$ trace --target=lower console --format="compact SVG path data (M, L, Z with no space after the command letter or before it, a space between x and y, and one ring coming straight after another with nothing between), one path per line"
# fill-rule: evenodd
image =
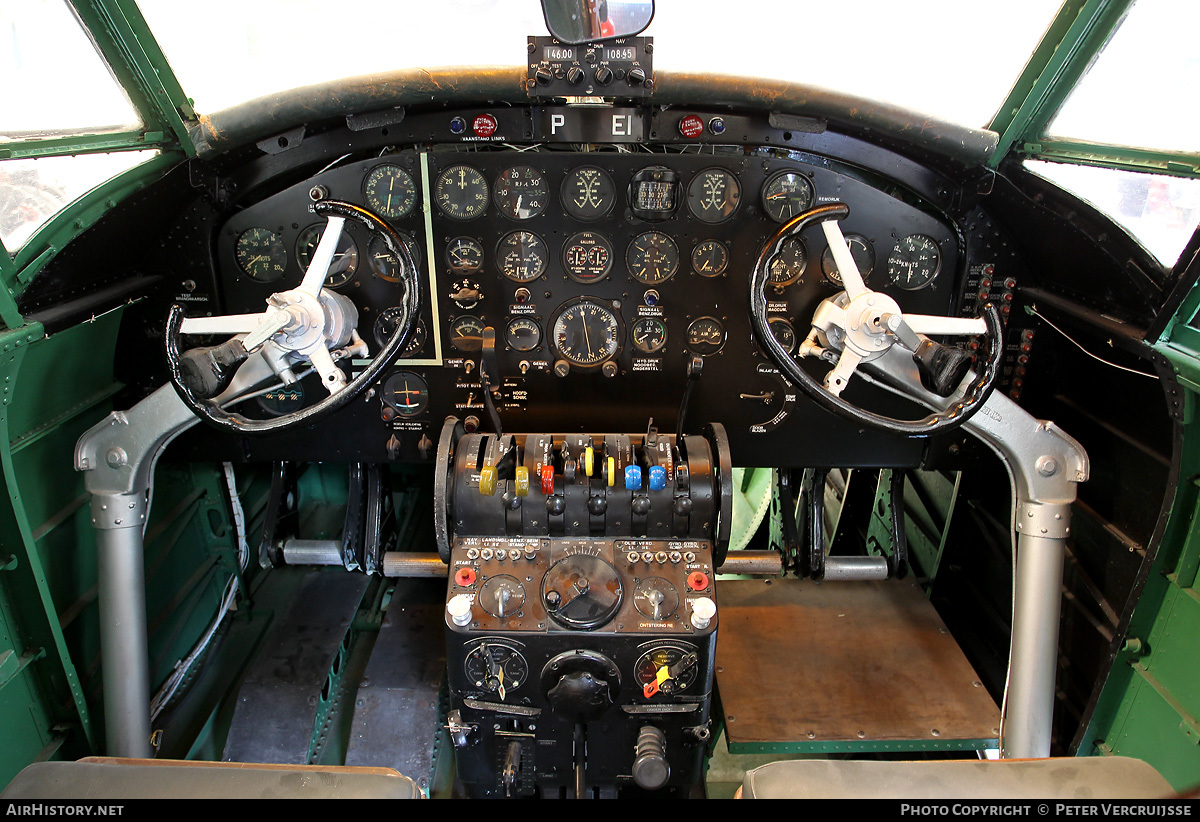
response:
M439 540L450 565L445 617L450 694L449 725L461 782L471 796L606 796L645 793L686 795L700 779L710 720L717 622L714 573L723 558L730 509L728 448L718 425L702 436L632 435L512 435L462 434L449 419L440 446L447 475L438 479Z

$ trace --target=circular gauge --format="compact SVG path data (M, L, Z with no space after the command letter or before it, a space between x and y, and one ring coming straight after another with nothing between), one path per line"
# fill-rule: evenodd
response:
M517 317L509 321L505 333L505 342L513 350L523 352L531 351L539 346L541 341L541 327L535 320L525 317Z
M434 201L445 216L457 220L469 220L480 216L486 212L489 198L489 189L487 181L479 171L467 165L455 165L443 171L437 178L434 188Z
M399 327L400 322L404 315L404 309L400 307L391 307L380 312L373 325L373 335L376 342L381 348L385 347ZM403 357L411 356L422 348L425 342L427 334L423 321L418 320L401 355Z
M656 621L669 619L677 610L679 603L679 597L677 588L665 579L657 577L643 579L636 585L634 593L634 602L637 609L643 616Z
M694 248L691 256L692 268L698 275L711 278L720 276L725 272L729 261L729 252L727 247L719 241L710 239L702 242Z
M578 220L590 221L602 218L612 209L616 199L616 187L611 177L603 170L594 166L583 166L570 171L562 183L561 193L562 205L568 215Z
M482 642L468 653L464 661L464 670L468 679L475 687L503 695L509 689L517 689L527 680L529 672L528 665L523 655L515 648L503 642L492 640Z
M545 178L539 171L530 166L521 165L508 169L500 174L495 183L494 202L502 214L516 220L525 220L539 215L544 211L549 200L549 188Z
M700 172L692 180L687 189L687 201L690 212L698 219L706 223L719 223L729 219L736 210L740 201L741 191L738 178L730 172L721 168L712 168Z
M547 246L540 236L528 231L514 231L503 237L496 248L497 264L502 274L507 278L515 282L528 283L543 275L548 265L549 257Z
M425 411L429 402L429 386L420 376L408 371L402 371L394 374L385 381L382 388L382 402L396 411L402 417L413 417Z
M569 277L579 283L588 284L602 280L608 275L612 262L612 248L605 237L595 232L586 231L575 234L564 243L562 255L564 267Z
M377 235L372 237L368 247L368 256L372 272L376 277L388 282L398 283L402 281L404 271L403 264L388 248L385 242ZM420 248L410 235L397 230L397 234L405 244L414 263L419 267L421 263Z
M552 342L557 353L571 364L581 368L589 368L599 366L618 352L623 331L620 317L609 307L588 299L581 299L567 303L559 310L551 327Z
M665 345L667 332L665 324L659 319L647 317L638 320L631 329L631 338L635 349L643 353L650 354L660 351Z
M853 259L864 282L873 269L875 261L875 255L872 244L863 236L849 233L845 238ZM833 256L832 250L827 247L822 255L821 263L823 275L831 282L837 285L842 285L842 278Z
M814 198L813 186L807 177L797 171L785 170L772 175L763 186L761 198L764 210L771 219L782 223L810 208Z
M585 554L565 556L549 568L542 580L542 599L546 609L553 619L566 627L586 630L602 626L615 615L623 599L623 590L619 574L611 564L601 557Z
M335 288L344 285L352 279L358 267L358 249L353 239L344 229L339 237L336 249L329 265L324 286ZM297 261L302 270L307 270L327 224L314 224L300 233L296 248Z
M663 645L647 651L640 656L635 665L635 681L644 688L655 683L659 683L658 688L664 695L688 689L695 681L700 668L694 649L672 645ZM660 671L664 667L669 674L660 680Z
M373 168L365 178L363 188L367 204L381 216L390 220L394 220L408 215L414 208L417 191L413 177L404 169L397 165L385 164Z
M900 288L907 290L917 290L930 284L940 271L941 261L938 243L926 235L914 234L905 237L898 242L887 262L889 279Z
M450 328L450 343L456 350L464 352L474 352L482 349L484 325L480 318L470 315L461 315L452 322Z
M801 279L806 269L808 260L806 247L803 240L793 237L783 243L777 255L770 260L769 267L769 282L779 288L792 284Z
M447 265L454 273L468 274L478 272L483 265L484 251L480 243L471 237L456 237L447 245L446 256Z
M283 243L277 234L265 228L251 228L240 234L236 242L235 254L238 263L247 276L259 282L272 282L283 276L287 260L287 255Z
M647 285L655 285L666 281L674 275L679 265L679 252L676 243L670 236L658 231L650 231L635 237L628 247L626 254L626 264L631 275L638 281Z
M797 340L795 330L791 323L786 319L777 317L769 320L768 325L774 337L786 351L790 355L795 351Z
M726 338L726 331L722 322L714 317L702 317L692 321L687 330L687 347L696 354L708 355L717 353L724 345Z
M488 578L478 592L478 602L483 609L493 616L503 618L515 615L521 610L525 601L525 588L515 577L508 575L498 575Z
M282 385L272 389L259 397L258 402L261 408L269 414L276 417L292 413L301 409L304 404L304 392L300 383L296 382L289 385Z

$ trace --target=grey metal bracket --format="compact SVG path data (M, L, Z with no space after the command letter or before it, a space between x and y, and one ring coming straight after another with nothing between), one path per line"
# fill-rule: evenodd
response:
M85 473L85 487L91 494L91 513L97 548L102 660L107 749L108 755L146 758L152 756L150 741L150 687L144 575L144 530L149 511L150 491L156 462L169 442L199 421L168 383L127 411L115 411L83 434L75 446L75 469ZM242 365L228 389L215 400L221 404L233 402L275 375L262 355L258 353Z

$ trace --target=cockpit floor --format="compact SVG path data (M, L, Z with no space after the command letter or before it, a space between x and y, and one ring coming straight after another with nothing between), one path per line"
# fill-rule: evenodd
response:
M802 580L719 580L717 592L721 610L716 676L730 750L735 753L833 753L976 750L996 746L999 710L918 584L911 580L818 583Z

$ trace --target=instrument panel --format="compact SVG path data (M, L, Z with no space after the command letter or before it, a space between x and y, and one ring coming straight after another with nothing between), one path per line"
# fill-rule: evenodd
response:
M869 286L892 295L906 313L956 314L967 265L957 228L915 196L880 178L817 155L778 149L716 147L704 152L569 151L562 146L511 150L454 145L400 150L335 166L241 209L219 229L215 259L227 314L261 310L268 295L297 283L324 227L312 209L313 197L330 197L364 205L387 220L410 247L429 291L408 349L369 399L350 410L352 441L335 456L408 461L432 459L431 440L445 415L487 421L479 372L486 338L495 337L492 383L500 386L499 416L507 429L645 430L649 423L674 429L692 356L705 361L690 401L690 423L724 422L738 464L847 464L847 455L829 435L842 435L862 445L864 464L916 462L920 447L859 432L809 403L781 378L754 341L748 316L747 284L754 258L778 225L814 205L844 201L851 209L841 228ZM768 302L771 329L786 349L795 351L819 302L841 289L840 275L819 226L790 241L771 263ZM400 262L356 224L347 225L326 285L348 296L359 310L359 333L377 351L395 329ZM316 398L305 381L286 403L258 403L261 414L284 413Z

